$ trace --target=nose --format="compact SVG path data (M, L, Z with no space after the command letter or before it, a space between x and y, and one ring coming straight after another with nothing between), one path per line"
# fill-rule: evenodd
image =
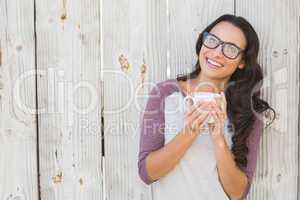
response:
M222 49L222 45L219 45L218 47L212 50L213 56L218 57L223 57Z

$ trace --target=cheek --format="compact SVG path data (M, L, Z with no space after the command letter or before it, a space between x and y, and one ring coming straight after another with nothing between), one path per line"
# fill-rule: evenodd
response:
M209 49L207 49L204 47L202 47L199 53L198 57L200 64L201 66L201 64L205 64L206 62L205 58L209 52Z
M206 48L206 47L202 45L202 46L199 53L199 57L202 56L202 57L205 56L211 52L213 50Z
M238 66L239 62L236 60L227 60L226 63L225 67L229 70L233 72L238 68Z

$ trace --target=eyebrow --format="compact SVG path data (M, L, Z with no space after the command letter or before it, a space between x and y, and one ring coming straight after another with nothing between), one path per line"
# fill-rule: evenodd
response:
M241 50L245 50L236 44L232 42L222 41L224 40L220 39L221 38L216 35L210 32L208 33L214 36L221 41L227 43L227 44L231 44L237 47Z

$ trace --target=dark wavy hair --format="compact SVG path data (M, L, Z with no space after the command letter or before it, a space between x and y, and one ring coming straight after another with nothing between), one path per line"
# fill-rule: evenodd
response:
M235 161L239 167L246 167L248 160L247 161L248 148L246 143L254 124L257 116L259 121L264 111L272 111L273 115L273 118L271 122L273 122L276 114L273 108L270 107L268 103L260 98L260 88L262 87L263 75L262 70L257 60L259 49L259 40L257 34L254 29L248 21L242 17L228 14L221 16L204 29L202 33L199 36L196 45L196 52L198 56L202 45L202 37L204 32L209 32L214 26L223 21L228 22L240 29L244 34L247 41L247 45L244 53L242 59L244 59L245 67L242 69L237 68L235 72L230 77L227 88L224 91L227 103L227 112L229 120L234 132L232 139L232 145L231 150L234 156ZM198 60L193 71L187 75L177 76L177 81L185 81L189 79L193 79L197 77L201 71L199 59ZM270 114L269 112L265 112L265 114Z

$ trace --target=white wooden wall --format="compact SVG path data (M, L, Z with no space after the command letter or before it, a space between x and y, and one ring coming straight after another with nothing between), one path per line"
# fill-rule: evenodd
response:
M0 199L14 200L79 200L83 199L112 200L124 199L137 200L151 200L151 186L144 185L138 176L137 164L140 118L147 100L147 95L154 83L188 72L196 62L195 51L196 38L203 28L219 16L226 13L241 15L251 22L259 35L261 44L260 61L266 78L263 87L263 98L269 101L279 114L274 124L265 131L260 147L258 166L248 200L298 199L299 183L298 185L299 151L298 137L299 129L300 21L300 0L281 1L277 0L254 1L226 0L203 1L193 0L186 1L174 0L92 0L82 1L0 0L0 172ZM103 127L105 143L102 147L101 132ZM105 121L101 125L101 116ZM104 152L106 159L101 159Z

